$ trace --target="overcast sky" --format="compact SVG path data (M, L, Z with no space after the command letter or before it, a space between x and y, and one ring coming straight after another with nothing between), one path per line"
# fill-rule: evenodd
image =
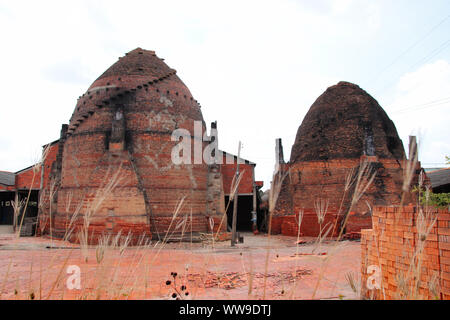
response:
M137 47L155 51L171 67L177 70L179 76L202 106L205 122L218 121L220 148L236 154L239 139L243 142L242 157L257 163L257 179L269 184L274 164L275 138L282 138L286 158L288 160L297 130L310 106L326 88L340 81L348 81L358 84L377 100L394 122L406 149L409 134L419 135L421 143L420 158L424 167L443 167L446 155L450 155L450 0L382 0L378 1L360 0L195 1L0 1L1 48L0 53L0 170L17 171L32 164L39 156L41 146L59 138L61 123L68 123L78 97L84 93L93 81L121 56Z

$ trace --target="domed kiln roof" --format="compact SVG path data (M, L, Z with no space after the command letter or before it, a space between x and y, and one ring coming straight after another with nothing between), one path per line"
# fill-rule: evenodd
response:
M356 158L362 155L376 156L383 158L404 159L404 149L394 124L376 100L358 86L347 82L339 82L338 84L330 87L316 100L309 110L298 130L294 144L292 148L290 160L292 162L350 158Z
M157 87L164 82L164 92L172 92L178 96L178 93L184 97L183 108L183 113L191 115L195 119L202 119L201 113L197 101L193 99L189 90L176 74L176 70L172 69L161 59L157 57L154 51L138 48L129 52L110 67L90 86L86 93L78 99L77 104L70 120L69 134L74 131L77 125L96 111L100 107L108 106L113 101L129 94L148 87L155 86Z
M146 80L158 79L176 71L167 66L162 59L157 57L154 51L146 50L140 48L136 48L128 53L123 57L119 58L119 60L110 67L91 85L90 89L100 86L116 84L117 85L127 85L129 81L133 82L145 79Z

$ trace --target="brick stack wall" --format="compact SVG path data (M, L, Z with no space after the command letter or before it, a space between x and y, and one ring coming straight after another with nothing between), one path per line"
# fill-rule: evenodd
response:
M450 300L450 211L433 209L430 215L437 216L437 221L426 238L418 234L418 208L413 206L390 206L388 207L375 207L373 213L373 229L362 230L361 244L362 254L361 264L362 280L362 298L391 299L401 299L398 280L407 278L413 255L419 252L420 244L423 240L424 249L421 256L422 264L422 269L420 273L420 286L419 293L423 299L436 299L429 287L434 275L438 277L437 282L441 289L436 298ZM374 289L370 290L367 285L368 277L372 276L367 272L369 266L376 266L381 270L380 279L380 290Z

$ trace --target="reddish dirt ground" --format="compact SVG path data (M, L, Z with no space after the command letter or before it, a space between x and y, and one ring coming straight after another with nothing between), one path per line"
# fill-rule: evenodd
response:
M101 256L101 251L94 248L88 249L88 258L86 263L81 247L70 243L42 238L17 238L13 235L0 235L0 299L171 299L172 294L178 292L181 299L220 299L225 300L264 299L358 299L358 295L353 292L345 276L351 271L358 281L360 277L360 243L355 241L327 242L318 247L313 238L302 238L307 244L296 245L296 238L284 236L270 236L270 244L266 235L256 235L244 233L244 243L231 247L229 242L203 243L170 243L163 245L155 243L146 248L127 247L122 252L119 248L105 250L100 264L96 258ZM73 265L79 266L81 273L80 281L81 289L69 290L66 285L71 275L67 273L67 268ZM171 276L171 272L177 272L177 277ZM171 285L165 284L170 279Z

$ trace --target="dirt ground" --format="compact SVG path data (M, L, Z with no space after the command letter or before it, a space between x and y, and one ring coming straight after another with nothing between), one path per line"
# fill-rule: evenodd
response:
M359 282L361 252L359 241L325 242L318 246L312 238L301 238L307 243L296 245L297 238L284 236L271 236L269 243L267 235L256 235L244 233L244 242L231 248L230 241L210 243L155 243L146 248L131 247L100 250L94 247L87 250L66 242L37 237L17 238L13 235L0 235L0 299L207 299L237 300L254 299L359 299L358 295L352 290L345 276L352 273ZM71 284L76 284L70 266L78 266L80 271L80 289L69 289Z

